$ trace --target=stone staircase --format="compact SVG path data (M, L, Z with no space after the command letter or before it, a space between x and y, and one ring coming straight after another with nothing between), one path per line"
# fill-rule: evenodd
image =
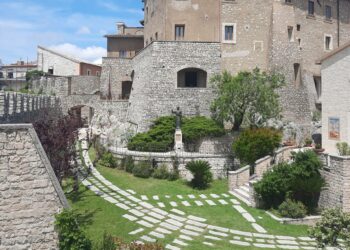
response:
M251 206L252 206L250 199L250 195L249 188L250 190L249 183L247 183L237 188L232 191L229 191L230 193L238 199L246 204L246 205Z

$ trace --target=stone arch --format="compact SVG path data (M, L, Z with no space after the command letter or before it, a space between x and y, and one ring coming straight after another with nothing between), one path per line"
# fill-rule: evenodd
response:
M68 112L73 115L77 118L81 120L83 125L85 126L89 126L90 125L92 120L95 113L95 108L91 106L83 104L78 104L80 105L76 105L69 107L69 111Z
M187 67L189 68L184 68L178 71L177 72L177 87L180 88L206 88L207 86L207 75L208 75L206 71L200 68L194 67Z

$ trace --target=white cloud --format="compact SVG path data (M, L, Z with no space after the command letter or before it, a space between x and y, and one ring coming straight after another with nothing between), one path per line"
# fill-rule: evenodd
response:
M82 35L86 35L91 34L91 29L90 31L89 27L85 26L82 26L82 28L81 26L77 32L77 34Z
M84 60L85 61L92 62L94 63L99 61L100 59L102 64L102 57L105 57L107 53L106 49L102 47L93 46L84 48L79 47L73 44L67 43L63 43L65 44L54 45L56 46L50 46L49 48L60 53L65 54L65 55Z

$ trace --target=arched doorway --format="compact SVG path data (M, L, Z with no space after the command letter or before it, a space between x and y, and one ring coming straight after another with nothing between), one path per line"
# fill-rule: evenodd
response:
M84 105L80 105L70 108L69 113L81 121L83 127L89 127L89 125L90 125L95 112L93 107L88 106Z

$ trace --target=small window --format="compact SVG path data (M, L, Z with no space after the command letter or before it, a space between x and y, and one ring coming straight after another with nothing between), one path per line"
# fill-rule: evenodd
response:
M300 65L299 63L295 63L294 66L294 74L295 86L299 87L298 86L300 85L301 79L301 74Z
M158 32L156 32L155 35L155 40L158 40Z
M297 31L300 31L301 29L301 25L299 24L297 24Z
M325 38L325 50L328 51L329 51L333 49L332 37L328 35L326 35Z
M125 50L121 50L120 52L119 50L119 57L122 58L126 58L127 56L127 52Z
M132 88L132 82L130 81L123 81L122 84L122 92L121 97L120 99L124 100L128 100L130 96Z
M322 84L321 77L319 76L314 76L315 89L317 94L317 99L320 100L322 93Z
M294 40L294 33L293 35L294 27L292 26L288 26L287 31L288 29L288 38L289 42L293 42Z
M98 70L96 73L96 76L100 76L100 72Z
M332 18L332 7L328 5L326 5L325 10L325 16L327 20L331 20Z
M91 74L91 70L89 68L87 71L87 75L90 76Z
M0 78L4 78L3 72L0 72Z
M175 25L175 40L184 40L185 32L185 25Z
M12 79L14 78L14 76L13 72L8 72L7 77L7 78Z
M222 39L224 43L236 43L236 24L229 24L225 23L224 25L223 23L223 35Z
M54 70L53 67L50 67L48 70L48 74L53 75L54 74Z
M314 1L309 0L308 3L308 14L312 16L314 15Z

